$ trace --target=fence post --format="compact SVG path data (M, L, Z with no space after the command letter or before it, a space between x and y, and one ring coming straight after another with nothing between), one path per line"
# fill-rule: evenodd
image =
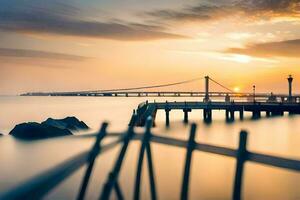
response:
M136 121L137 117L135 114L133 114L129 124L131 125L128 128L127 135L125 136L123 145L116 162L114 167L110 174L109 173L108 179L103 187L101 195L99 199L102 200L108 200L110 196L112 188L114 187L115 188L118 199L124 199L120 188L117 180L126 152L130 141L134 135L134 125Z
M91 150L89 157L89 163L84 177L81 186L80 191L77 198L79 200L83 200L85 195L86 191L89 181L93 168L95 160L98 154L101 150L100 143L102 140L106 135L106 129L108 125L108 123L103 123L100 130L98 135L97 136L96 141L94 145Z
M136 121L137 117L137 113L135 109L133 109L133 113L128 125L129 127L134 126L136 125L137 119Z
M134 200L139 200L140 198L140 187L142 171L142 166L144 157L144 153L146 149L150 139L151 134L150 130L152 126L152 118L149 116L147 119L146 124L146 128L140 151L139 156L138 164L137 168L137 172L136 176L134 194ZM156 199L156 192L154 182L154 177L150 177L150 179L151 195L152 199ZM153 168L151 168L149 172L150 172L149 176L153 176ZM151 164L153 160L149 160L149 151L148 154L148 163ZM151 156L151 151L150 154Z
M242 180L243 175L244 163L247 159L247 138L248 134L247 132L242 130L240 133L239 142L239 146L237 152L237 158L235 175L234 184L233 196L233 200L240 200L241 198Z
M155 183L155 177L153 165L152 156L151 148L150 144L151 134L150 129L147 129L145 135L147 141L146 148L146 152L148 164L149 178L150 182L151 196L152 200L156 200L157 199Z
M192 157L192 153L195 147L195 138L197 125L193 123L191 127L190 135L187 146L186 160L185 164L184 175L182 184L181 199L182 200L187 200L188 198L188 194L189 182L190 172Z

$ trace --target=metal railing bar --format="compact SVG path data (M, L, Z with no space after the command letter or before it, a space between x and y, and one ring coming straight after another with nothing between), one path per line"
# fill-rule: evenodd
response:
M98 154L101 150L100 143L102 139L106 136L106 129L108 125L107 123L103 123L100 130L98 136L97 134L97 139L95 143L90 152L89 157L89 161L87 169L82 182L80 191L77 198L79 200L83 200L85 195L86 191L89 181L93 168L95 160Z
M249 152L248 151L247 160L254 162L263 164L276 167L288 169L293 170L300 171L300 161L298 160L284 158L261 154Z
M90 151L85 151L59 164L54 167L39 174L20 184L11 190L1 195L0 196L0 200L23 199L37 199L43 196L61 182L72 174L86 163L89 159ZM108 144L102 145L100 155L108 151L113 148L117 145L123 140L123 136L117 140Z
M216 154L233 157L236 157L236 150L230 148L222 147L215 146L206 144L199 143L195 143L195 150ZM153 142L168 145L179 147L186 148L188 143L187 141L171 138L164 137L156 135L152 135L151 140Z
M131 124L128 129L127 133L124 138L123 145L120 152L113 169L109 174L108 178L102 190L102 191L101 195L99 199L102 200L107 200L109 199L112 188L115 186L116 190L117 193L121 191L122 190L117 191L119 186L117 181L118 179L119 173L121 169L124 158L130 142L132 137L134 136L134 124L137 116L135 115L133 115L130 121L130 125ZM120 197L123 195L117 195Z
M189 141L188 139L186 158L184 172L182 185L181 196L181 200L187 200L188 198L188 192L190 175L190 171L192 159L192 154L195 147L195 143L196 127L197 127L196 124L192 124L190 134Z
M162 144L178 147L183 147L185 148L187 144L187 142L186 141L173 138L171 138L155 135L153 133L150 139L152 142Z
M86 134L78 135L69 136L67 137L74 138L90 138L97 137L98 133L90 133ZM106 137L104 138L113 137L118 137L123 135L127 133L126 132L122 133L124 132L120 133L107 133Z
M216 154L231 157L236 157L237 151L234 149L223 147L211 145L199 143L196 143L195 146L195 150L201 151L204 152Z
M45 194L57 185L83 165L88 159L89 155L89 151L80 154L60 164L55 167L40 174L36 176L31 179L26 181L15 188L0 196L0 199L39 199Z
M118 137L116 138L120 137L121 138L125 136L127 132L123 132L125 133L107 133L106 138L105 136L105 140L107 138L115 138ZM143 138L143 134L141 133L135 133L135 134L132 138L132 140L139 140ZM72 138L92 138L97 136L93 134L94 135L90 135L84 136L86 135L71 137Z
M151 117L148 117L146 123L146 128L144 136L142 140L142 142L140 150L138 162L137 169L136 177L135 181L134 196L134 200L139 200L140 198L140 187L142 172L142 168L144 156L144 154L146 147L147 141L147 137L145 136L149 135L146 133L150 133L150 130L152 126L152 121Z
M246 157L248 161L250 161L276 167L289 169L292 170L300 171L300 160L297 160L288 158L284 158L276 156L267 155L253 152L249 152L247 151ZM237 150L229 148L211 145L207 144L197 143L195 145L195 150L210 153L221 155L229 157L237 157ZM182 140L155 135L151 135L151 141L155 143L168 145L177 147L186 148L187 144L187 142L183 140ZM140 135L136 135L135 139L139 139Z

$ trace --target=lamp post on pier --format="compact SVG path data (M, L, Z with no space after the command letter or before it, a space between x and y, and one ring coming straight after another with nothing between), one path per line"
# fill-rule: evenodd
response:
M253 85L253 101L255 104L255 97L256 87L257 86Z
M288 99L287 98L288 102L292 102L293 101L292 92L292 85L293 79L292 75L289 75L287 79L288 81L289 88Z

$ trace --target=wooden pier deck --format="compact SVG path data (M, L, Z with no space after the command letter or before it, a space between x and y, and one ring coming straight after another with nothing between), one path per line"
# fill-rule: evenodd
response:
M274 116L280 116L284 115L284 112L288 112L290 114L300 114L300 103L280 102L276 103L264 102L155 102L151 103L145 102L139 105L137 109L138 121L137 126L144 126L146 119L150 116L155 120L157 110L164 110L166 114L166 126L169 126L170 122L169 113L172 110L182 110L184 115L183 121L186 123L188 122L188 113L193 110L198 109L203 110L203 120L206 122L212 122L212 110L225 110L225 115L226 121L235 121L235 113L238 112L239 113L239 117L242 121L244 117L244 112L252 112L252 118L260 118L262 112L265 112L267 117Z

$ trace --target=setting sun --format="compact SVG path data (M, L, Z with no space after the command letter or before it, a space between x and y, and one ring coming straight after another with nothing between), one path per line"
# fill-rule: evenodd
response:
M236 86L235 88L234 86L234 90L233 88L234 92L240 92L240 88Z

